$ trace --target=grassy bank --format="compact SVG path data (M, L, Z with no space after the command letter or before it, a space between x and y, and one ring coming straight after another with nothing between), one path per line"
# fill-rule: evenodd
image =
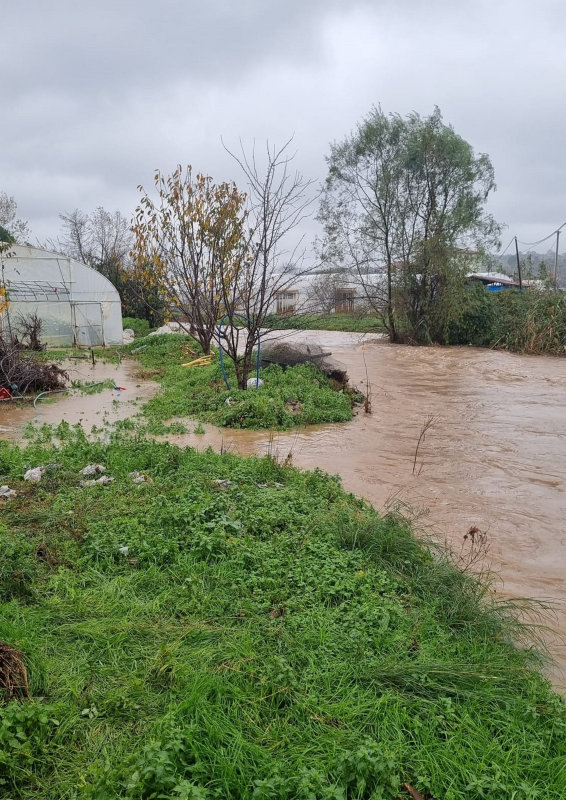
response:
M480 581L453 568L442 553L432 554L395 516L383 517L341 489L338 480L318 472L303 473L270 460L195 452L133 438L95 444L62 424L57 433L59 448L46 441L20 449L0 442L0 483L9 483L19 495L3 505L0 526L0 640L20 649L28 671L31 699L0 704L0 796L15 798L147 798L307 798L314 800L409 797L403 782L438 800L557 800L566 796L566 716L564 704L536 672L533 651L519 648L520 628ZM80 470L89 463L103 464L114 482L82 488ZM50 465L39 484L24 483L23 471L35 465ZM133 470L148 480L134 484Z
M270 315L265 322L265 327L273 329L327 330L332 331L357 332L376 332L381 333L385 332L381 318L377 315L367 314L352 315L348 314L302 314L289 316Z
M241 391L236 388L236 379L230 360L226 358L225 363L231 389L226 388L217 354L210 366L182 367L201 353L195 341L183 334L161 334L138 340L126 350L135 354L141 365L143 375L154 377L161 382L162 391L145 405L142 412L149 421L150 429L158 433L163 422L175 417L193 416L203 421L226 427L284 429L297 425L346 421L352 419L352 402L362 398L345 392L336 391L329 380L312 365L302 365L286 369L273 365L261 370L260 375L265 384L257 389Z

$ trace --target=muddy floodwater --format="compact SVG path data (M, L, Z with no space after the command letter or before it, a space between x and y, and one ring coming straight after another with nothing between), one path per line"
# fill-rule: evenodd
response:
M158 390L158 384L148 381L141 381L135 377L138 367L134 361L123 361L120 365L99 361L93 366L89 359L68 361L60 365L68 374L70 382L80 382L83 386L103 381L113 381L114 388L106 387L92 393L71 390L67 393L51 393L38 400L35 408L32 402L20 403L0 402L0 439L21 440L28 423L57 425L63 420L72 425L79 424L89 433L93 426L100 427L106 422L110 424L138 413L140 405Z
M486 533L489 545L488 560L497 576L496 590L504 595L537 598L556 604L554 616L546 620L558 634L545 633L557 664L550 674L559 689L566 685L566 645L560 637L566 635L566 496L566 433L565 429L566 359L527 356L470 348L413 348L391 345L376 337L330 332L293 332L289 337L321 344L347 365L351 383L365 389L369 379L372 414L360 410L350 423L297 430L270 436L268 432L233 431L205 426L206 434L171 437L180 444L228 449L243 454L272 452L302 468L318 467L341 476L345 489L366 498L378 508L399 504L417 514L416 529L448 541L458 552L470 527ZM138 411L129 398L146 397L156 390L152 384L135 380L132 366L125 364L116 371L116 381L128 388L116 398L111 392L86 398L64 398L34 413L32 409L13 410L0 407L0 436L16 438L24 423L36 415L40 421L88 421L89 429L103 413L103 399L110 419ZM428 419L431 423L414 456L420 433Z

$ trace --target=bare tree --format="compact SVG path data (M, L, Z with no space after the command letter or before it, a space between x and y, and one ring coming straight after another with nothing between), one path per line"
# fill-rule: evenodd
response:
M17 218L17 204L13 196L8 196L5 192L0 192L0 226L17 243L23 243L30 237L30 233L28 223L22 220Z
M224 303L227 326L224 332L226 350L234 362L239 388L244 388L252 365L253 350L257 347L266 316L273 310L278 296L287 291L310 269L305 264L303 237L297 233L302 221L309 216L315 199L310 191L313 183L292 167L295 154L290 153L291 139L279 148L266 144L263 167L259 164L255 148L248 154L241 144L238 154L226 149L242 170L248 185L248 221L247 260ZM245 340L241 342L240 335L245 329Z
M41 343L42 320L37 313L31 313L26 315L22 314L18 315L17 326L19 333L23 338L23 346L29 350L41 351L46 347Z
M119 211L109 212L102 207L98 207L90 215L76 208L73 212L59 214L62 224L62 232L60 237L55 240L48 240L48 246L97 270L114 282L120 265L125 266L132 244L132 236L129 222Z

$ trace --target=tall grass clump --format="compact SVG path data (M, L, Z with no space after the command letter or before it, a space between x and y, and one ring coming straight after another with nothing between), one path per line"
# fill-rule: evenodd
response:
M450 328L449 344L468 344L491 347L532 354L566 355L566 294L535 290L490 292L481 285L468 287L461 316Z
M45 429L23 449L0 442L0 480L18 493L3 505L0 523L0 642L16 650L27 672L29 698L0 696L0 796L21 799L193 798L353 800L409 798L408 788L435 800L562 800L566 795L566 707L538 671L540 660L519 620L491 594L484 579L456 569L444 552L418 541L402 517L377 514L369 505L344 492L337 478L318 472L301 472L267 457L244 459L229 453L197 452L118 433L107 443L89 441L82 432L62 423L50 439ZM81 471L86 464L103 464L112 483L84 486ZM39 484L23 482L24 470L37 465L48 466Z
M527 292L511 292L499 293L495 301L495 308L493 330L493 345L511 350L533 354L566 355L566 294L532 290Z

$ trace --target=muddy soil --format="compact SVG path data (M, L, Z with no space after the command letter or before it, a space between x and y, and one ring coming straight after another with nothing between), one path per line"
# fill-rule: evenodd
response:
M293 332L285 336L321 344L347 365L351 383L365 390L369 381L372 414L360 410L352 422L297 430L271 436L266 432L232 431L205 425L205 433L168 437L180 445L229 449L242 454L270 452L303 468L318 467L341 476L345 489L366 498L379 509L397 504L416 516L416 530L444 540L467 558L470 541L463 538L472 526L487 534L489 544L488 561L497 576L495 587L501 594L541 599L555 604L555 613L547 621L558 633L545 633L557 665L549 672L557 687L566 688L566 624L566 494L566 432L564 406L566 390L566 360L519 355L472 348L415 348L388 345L381 337L335 332ZM39 410L39 422L80 421L89 429L107 412L110 421L135 413L139 407L131 404L132 394L142 399L157 390L153 382L134 380L135 366L126 362L115 373L116 384L128 387L125 392L75 398L65 397ZM0 437L17 438L33 410L0 408ZM415 453L421 430L429 419L430 426Z

